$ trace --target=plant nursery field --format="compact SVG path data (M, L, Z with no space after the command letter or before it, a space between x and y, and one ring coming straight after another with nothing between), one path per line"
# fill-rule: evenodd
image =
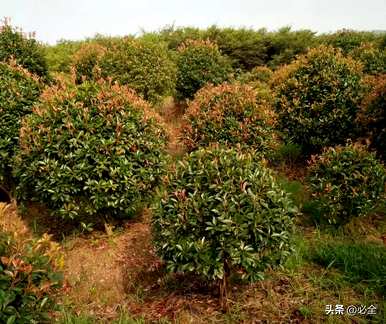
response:
M158 31L120 37L97 36L81 41L63 40L54 45L42 44L5 20L0 26L0 323L385 323L386 316L386 33L345 30L324 34L284 27L276 31L212 27L206 29L166 27Z

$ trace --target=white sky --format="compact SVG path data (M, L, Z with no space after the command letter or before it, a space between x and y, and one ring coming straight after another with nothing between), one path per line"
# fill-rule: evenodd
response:
M386 30L386 0L243 0L138 0L134 1L126 0L0 0L0 17L11 17L12 24L23 28L25 32L36 31L38 39L45 42L53 43L60 39L80 39L93 36L97 33L109 35L121 35L138 33L143 27L146 31L157 30L166 25L205 27L214 24L221 26L265 28L272 30L288 25L296 29L311 29L318 32L329 32L344 28L363 30Z

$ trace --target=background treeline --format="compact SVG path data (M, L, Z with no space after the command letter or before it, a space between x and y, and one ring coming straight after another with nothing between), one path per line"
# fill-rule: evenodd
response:
M269 31L265 28L257 30L242 28L222 28L215 26L204 29L189 27L180 27L168 26L156 32L143 32L138 38L149 41L165 43L170 50L175 50L185 41L189 39L200 40L209 40L217 44L222 53L230 58L234 67L243 70L250 70L257 66L264 65L275 68L283 64L288 64L299 54L305 53L307 49L323 44L341 48L343 52L347 54L359 47L364 43L372 43L378 48L382 50L386 47L386 33L348 30L341 30L334 33L316 35L318 34L312 30L293 30L289 27L284 27L276 31ZM120 37L108 37L101 35L96 35L95 37L80 41L61 40L55 45L46 47L48 63L53 71L69 72L71 57L84 43L94 43L102 45L107 45L119 41Z

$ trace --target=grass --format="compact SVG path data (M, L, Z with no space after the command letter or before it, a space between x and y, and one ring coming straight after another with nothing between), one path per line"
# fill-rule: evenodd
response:
M369 288L375 290L386 297L386 247L378 244L373 243L335 242L321 242L313 248L312 260L327 269L335 268L341 271L344 279L352 283L366 283Z

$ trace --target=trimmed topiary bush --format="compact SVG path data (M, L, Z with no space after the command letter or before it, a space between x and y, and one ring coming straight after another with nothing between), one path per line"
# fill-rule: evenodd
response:
M322 217L321 221L326 221L331 224L340 225L349 222L352 218L365 215L372 210L382 196L385 190L386 173L385 169L380 162L378 162L373 153L369 153L364 147L357 145L349 145L345 147L338 146L334 148L330 148L317 157L314 157L308 171L308 177L312 195L315 200L319 215Z
M126 87L102 82L96 83L86 83L79 86L70 86L60 85L47 89L42 96L42 102L34 108L34 113L24 120L20 136L20 151L17 157L17 176L20 182L18 188L18 196L21 201L31 199L44 203L52 210L54 215L59 215L65 218L82 218L94 215L108 215L126 218L136 212L139 205L148 198L164 173L166 159L164 151L166 145L167 137L159 117L151 111L147 103L135 95L134 91Z
M48 66L44 55L44 51L40 44L34 39L25 37L22 32L12 27L5 20L5 24L0 25L0 61L7 62L12 59L16 60L17 64L20 65L32 73L35 74L44 79L48 79Z
M105 78L110 78L122 85L126 85L134 90L145 99L153 103L158 103L164 97L169 96L174 94L176 81L176 67L167 49L163 44L143 41L126 38L108 48L108 51L101 57L99 65L100 71L100 75L98 69L97 79L101 76Z
M296 209L288 195L279 186L270 170L257 162L253 155L240 153L235 150L228 150L214 147L209 149L201 149L192 153L178 163L165 181L165 186L154 209L153 218L154 241L157 252L165 262L169 271L179 271L197 274L209 280L219 280L223 298L226 290L228 276L232 273L241 273L243 277L253 280L260 278L262 270L281 263L290 252L290 239L293 226L293 218L296 213Z
M180 45L177 50L178 54L177 59L177 82L176 86L178 99L191 99L199 89L209 83L216 85L220 84L227 80L232 70L231 64L227 58L222 56L217 46L209 41L195 40L188 40Z
M360 122L363 126L365 135L369 136L371 143L371 147L377 150L378 155L384 160L386 160L386 74L375 77L369 78L367 84L370 90L364 99L362 105L362 111L359 117Z
M305 55L300 57L293 63L280 69L273 78L271 83L276 92L275 108L278 115L278 128L295 143L301 145L305 153L319 152L323 147L344 143L348 139L357 136L356 119L360 103L363 96L362 69L360 63L345 57L340 51L331 47L321 46L311 50Z
M355 48L354 50L349 53L354 58L362 62L364 66L363 71L368 74L374 75L379 74L386 73L386 49L381 50L373 43L364 43L359 47Z
M276 138L274 128L275 120L275 115L270 105L271 94L267 88L262 87L256 90L247 85L225 83L218 86L209 85L201 89L196 95L193 101L190 102L184 117L185 125L183 128L182 138L188 149L193 150L200 146L204 146L214 143L220 143L226 145L239 145L246 146L253 149L261 156L269 155L276 146L278 142Z
M42 88L37 77L32 75L26 70L15 64L15 62L5 63L0 61L0 183L5 182L8 186L11 181L12 166L13 164L12 160L14 155L15 150L18 145L18 141L21 119L32 111L32 106L38 99Z

